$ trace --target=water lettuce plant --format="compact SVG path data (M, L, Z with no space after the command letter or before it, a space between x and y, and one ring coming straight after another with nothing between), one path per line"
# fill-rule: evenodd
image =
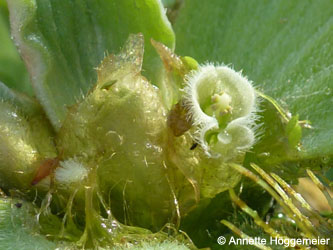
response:
M246 238L246 232L285 237L329 235L314 227L312 217L325 223L324 230L331 231L330 213L324 215L313 211L304 200L297 200L310 211L311 217L300 216L296 206L281 192L281 186L289 194L299 198L286 182L293 184L307 172L322 190L326 190L314 173L329 178L333 147L329 138L332 134L331 56L332 12L329 1L278 1L272 2L215 0L204 3L198 0L172 1L146 0L55 1L50 0L0 0L0 191L0 247L10 249L171 249L223 248L216 240L220 235L235 232ZM277 200L287 216L299 215L294 224L277 220L270 226L263 226L263 218L279 208L272 201L271 196ZM254 167L267 182L257 179L247 168ZM288 227L289 232L275 233L273 226L281 230ZM253 228L248 221L252 217L259 226ZM9 32L25 65L21 61L10 38ZM239 205L245 214L234 207L233 203ZM247 180L244 176L251 177L256 183ZM277 181L272 182L267 172Z

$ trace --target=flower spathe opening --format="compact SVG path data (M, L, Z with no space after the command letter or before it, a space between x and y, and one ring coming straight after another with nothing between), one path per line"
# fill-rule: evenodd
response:
M254 143L253 118L253 114L256 110L256 98L255 91L250 81L239 73L226 66L216 66L210 65L199 66L198 70L191 72L187 78L187 85L185 89L185 97L193 124L197 126L198 141L208 154L217 154L227 159L233 158L237 156L238 152L245 151L251 147Z

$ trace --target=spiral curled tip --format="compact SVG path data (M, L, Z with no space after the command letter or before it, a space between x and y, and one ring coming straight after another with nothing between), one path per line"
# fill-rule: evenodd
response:
M189 117L197 128L197 141L210 156L221 156L226 159L232 158L241 152L248 150L254 144L255 138L254 126L253 125L255 117L254 113L256 110L256 94L251 82L239 72L237 72L230 67L225 65L214 66L213 64L207 63L186 76L186 87L184 88L185 96L185 103L188 107L189 111Z

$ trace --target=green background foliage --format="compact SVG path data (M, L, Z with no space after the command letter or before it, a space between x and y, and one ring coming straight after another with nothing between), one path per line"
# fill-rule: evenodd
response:
M329 165L333 149L332 139L333 129L333 75L332 71L333 53L333 9L331 0L260 1L256 0L215 0L203 1L197 0L171 1L164 1L167 7L177 6L176 10L170 10L177 39L176 54L193 57L200 63L210 62L232 65L237 70L242 70L260 91L271 96L294 115L299 115L299 120L311 120L313 129L303 129L302 145L300 155L294 155L294 149L289 144L296 144L299 135L287 136L293 129L285 125L274 107L266 101L262 101L259 122L263 124L259 131L260 137L256 146L247 156L245 164L252 162L269 166L274 165L274 170L281 171L286 179L297 179L301 174L300 165L315 169L324 164ZM158 85L161 79L161 62L150 44L150 38L160 41L172 49L175 47L175 37L172 28L166 18L160 1L156 0L137 1L133 0L86 0L82 1L70 0L9 0L13 34L26 66L23 63L10 37L7 6L4 1L0 0L0 82L0 98L12 103L28 115L41 112L39 105L32 100L7 88L4 84L13 89L33 96L33 90L56 130L60 128L67 112L67 108L83 97L96 81L96 68L106 53L116 53L123 45L129 34L141 32L145 37L145 53L143 73L153 84ZM224 218L239 222L240 229L251 230L251 225L240 214L236 214L227 193L221 193L211 200L204 200L182 222L182 227L194 240L199 247L211 246L217 249L216 238L223 233L230 233L219 221ZM251 183L245 182L241 198L262 215L267 212L271 198L266 192ZM0 218L5 218L0 225L0 234L9 235L5 240L12 240L16 232L5 225L9 216L8 204L0 201ZM33 88L31 86L26 67L29 71ZM254 233L258 233L259 228L253 228Z

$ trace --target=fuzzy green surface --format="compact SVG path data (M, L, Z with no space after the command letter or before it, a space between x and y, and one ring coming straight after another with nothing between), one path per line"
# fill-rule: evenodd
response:
M98 81L94 89L85 99L70 110L57 139L57 148L64 153L65 159L75 157L79 158L87 167L97 169L99 178L98 185L107 202L112 199L112 212L130 225L138 225L149 228L160 229L168 220L175 208L172 202L171 187L166 176L164 152L166 133L166 112L159 94L159 90L140 75L144 44L142 37L134 35L130 37L123 51L118 55L111 55L104 60L98 71Z
M33 216L28 212L31 208L29 204L7 199L0 198L0 249L13 250L19 249L24 250L49 250L56 248L56 244L48 240L44 237L39 234ZM15 205L17 202L21 207Z
M56 156L56 152L51 138L52 132L44 116L39 114L27 118L24 113L10 103L6 102L0 101L0 115L1 119L0 128L0 172L1 188L12 188L16 187L25 189L26 188L31 188L30 184L37 168L45 158L52 158Z
M33 99L25 95L12 90L0 82L0 115L1 119L0 128L0 172L1 188L20 188L27 189L31 188L30 184L37 169L45 158L51 158L55 157L57 153L52 140L53 130L39 104Z

